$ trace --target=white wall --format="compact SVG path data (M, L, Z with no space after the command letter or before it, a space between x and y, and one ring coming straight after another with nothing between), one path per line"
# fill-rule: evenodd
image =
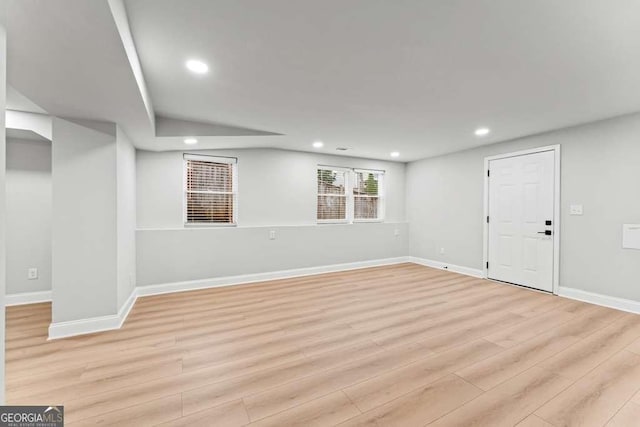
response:
M5 222L6 214L5 181L6 159L5 124L6 94L6 28L5 24L6 14L6 2L0 2L0 404L4 404L5 400L5 377L4 373L5 349L5 297L6 277L4 272L6 271L5 230L6 226Z
M627 116L547 133L410 163L407 168L407 210L410 227L410 255L477 269L482 269L483 245L483 199L484 157L529 148L560 144L562 152L561 191L561 249L560 286L574 288L611 296L640 301L640 251L621 249L621 229L623 223L640 223L640 114ZM584 216L570 216L567 211L570 204L584 204ZM445 247L445 255L438 253L441 247Z
M99 124L103 131L92 129L90 124L55 118L53 122L52 163L52 182L53 198L52 221L52 261L53 274L52 281L52 319L54 323L115 314L117 310L117 256L116 197L117 193L116 144L116 125Z
M119 310L133 292L136 282L136 189L135 150L125 132L118 126L117 131L116 153L117 159L117 264L117 305Z
M407 223L389 223L385 224L365 224L345 225L254 227L197 229L138 230L138 285L142 286L277 271L399 257L408 255ZM269 240L269 230L276 231L276 240ZM394 236L395 230L399 230L400 236Z
M244 149L240 150L200 151L203 154L238 157L238 226L245 227L285 225L316 225L316 168L318 164L337 166L385 170L386 208L386 222L405 222L404 186L405 164L399 163L271 149ZM183 152L175 151L158 152L138 151L137 162L138 203L137 228L183 228Z
M203 154L233 156L238 158L238 228L184 228L183 220L183 152L160 152L138 151L136 160L137 168L137 269L138 285L145 285L275 271L402 256L408 254L408 240L404 197L405 164L271 149L245 149L247 150L202 151ZM318 164L337 166L385 170L386 217L384 223L341 225L316 225L316 168ZM268 240L269 230L276 230L276 240Z
M14 139L7 139L7 174L6 178L7 204L7 284L6 291L7 295L29 292L46 291L51 289L51 176L51 143L47 141L38 141ZM34 280L27 279L27 270L32 267L38 268L38 278Z

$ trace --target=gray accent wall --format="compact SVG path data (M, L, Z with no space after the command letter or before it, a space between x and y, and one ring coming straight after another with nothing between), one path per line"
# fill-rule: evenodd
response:
M409 163L407 167L407 214L410 225L410 253L414 256L481 270L483 259L483 227L484 157L526 149L558 144L561 148L561 223L560 286L637 301L640 301L640 250L622 249L622 223L640 223L640 113L564 129L447 155ZM584 216L569 216L569 207L572 203L584 205ZM445 248L445 253L440 255L440 248Z
M8 138L6 166L7 236L6 242L7 250L7 295L51 290L51 223L52 209L51 180L51 143L47 141L38 141ZM28 269L33 267L38 268L38 278L29 280L27 274Z
M201 151L200 154L238 157L238 227L183 227L183 152L137 152L137 284L141 286L321 266L404 256L408 254L408 230L405 218L405 164L328 155L268 149ZM316 224L316 168L318 164L334 166L385 170L385 196L386 214L384 223L342 224ZM276 231L276 240L269 240L269 231Z

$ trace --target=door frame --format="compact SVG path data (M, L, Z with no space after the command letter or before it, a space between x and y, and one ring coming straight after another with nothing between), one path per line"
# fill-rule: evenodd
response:
M555 164L554 181L554 216L553 220L554 226L553 242L554 246L553 269L553 279L552 294L558 295L560 271L560 224L561 180L561 148L559 144L490 156L484 158L484 193L483 202L484 206L483 213L483 277L489 280L487 264L488 263L489 241L489 225L486 220L489 213L489 161L538 153L553 151Z

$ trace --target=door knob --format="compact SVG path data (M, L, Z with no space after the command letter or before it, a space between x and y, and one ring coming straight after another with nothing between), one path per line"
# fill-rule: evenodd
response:
M550 236L551 234L552 236L552 231L550 230L546 230L542 232L538 232L538 234L542 234Z

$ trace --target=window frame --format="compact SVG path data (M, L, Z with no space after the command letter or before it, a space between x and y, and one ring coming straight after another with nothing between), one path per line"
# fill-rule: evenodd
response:
M351 222L350 213L351 212L349 192L352 189L351 184L350 169L342 167L336 167L321 165L317 165L316 170L316 220L318 224L347 224ZM318 203L318 197L322 195L327 196L341 196L334 194L318 193L317 190L318 185L317 174L318 170L327 170L340 172L344 172L344 188L345 192L343 197L345 198L345 219L318 219L317 215Z
M384 222L385 218L385 174L386 170L339 167L319 164L316 167L316 224L344 224L367 223L377 223ZM345 184L346 212L345 219L317 219L318 196L324 195L317 192L317 174L318 170L323 170L340 171L345 173ZM373 173L379 175L378 194L378 218L369 218L355 219L355 201L354 188L356 180L354 174L358 172L365 173Z
M378 193L375 197L378 199L377 214L377 218L355 218L355 201L356 197L353 193L353 189L352 187L353 207L353 223L371 223L384 222L385 214L385 200L384 196L385 184L385 170L363 169L353 169L352 172L354 176L353 181L355 186L355 174L360 173L373 174L378 175ZM357 196L363 198L373 198L373 196Z
M196 227L237 227L238 195L238 163L237 158L233 157L215 156L196 154L183 153L183 182L182 186L183 200L183 224L185 228ZM187 165L189 160L213 163L232 164L232 192L214 192L211 194L232 194L232 222L217 223L211 222L200 222L188 221L188 198L187 179L188 181Z

